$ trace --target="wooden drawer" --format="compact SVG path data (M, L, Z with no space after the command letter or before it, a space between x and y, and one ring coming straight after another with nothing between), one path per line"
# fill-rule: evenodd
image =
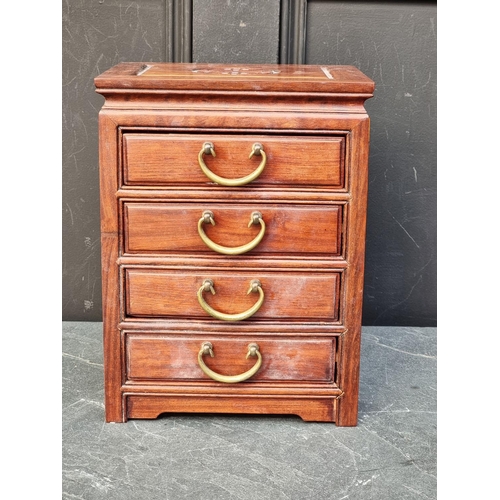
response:
M163 186L192 185L205 186L215 184L202 171L199 165L198 156L205 142L213 143L216 156L203 155L203 160L210 171L224 178L231 179L239 178L249 175L259 167L263 157L255 155L249 159L253 144L261 143L266 154L266 164L261 174L246 186L259 187L318 187L324 189L343 190L345 180L345 136L312 137L308 136L278 136L266 135L170 134L124 133L123 138L123 185L128 186Z
M261 255L285 254L324 255L331 257L341 256L342 246L343 204L323 205L237 204L232 205L208 203L190 204L159 202L125 202L123 206L124 220L124 254L157 254L210 252L214 254L256 242L262 233L265 234L255 247L246 253ZM265 228L258 224L249 225L252 213L256 210L261 213ZM215 224L199 222L205 210L211 210ZM200 236L198 225L210 241L207 245ZM209 246L211 241L225 248L221 251Z
M260 293L248 293L252 281L256 279L260 281L264 297L261 307L244 321L267 320L294 321L339 321L339 302L342 271L321 272L295 271L282 272L278 271L246 270L163 270L148 268L124 268L125 288L125 317L156 317L217 320L203 309L197 294L206 279L212 279L216 294L201 292L202 300L217 312L233 315L251 310L260 301Z
M248 345L253 342L257 343L262 359L262 363L258 371L246 381L251 382L278 381L284 383L294 381L332 383L334 375L333 370L336 346L336 338L315 338L293 339L284 337L280 339L260 338L224 337L211 335L196 337L173 336L156 334L127 333L125 337L126 377L128 382L163 381L213 381L210 377L203 372L198 362L198 355L204 342L208 341L212 344L214 357L207 355L202 356L202 360L210 369L219 374L232 376L241 374L249 370L255 365L257 360L255 356L246 357L248 352Z

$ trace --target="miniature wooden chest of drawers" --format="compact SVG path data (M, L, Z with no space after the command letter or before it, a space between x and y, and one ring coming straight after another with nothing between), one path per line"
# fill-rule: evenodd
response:
M121 63L95 78L96 90L106 98L99 117L105 401L106 421L118 422L179 412L262 414L295 414L307 421L336 422L340 427L357 425L361 319L364 265L369 127L364 101L373 96L374 82L352 66L185 64L179 63Z

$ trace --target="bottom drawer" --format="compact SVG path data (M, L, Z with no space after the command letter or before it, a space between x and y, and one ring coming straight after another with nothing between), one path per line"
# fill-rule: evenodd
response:
M156 334L129 333L125 334L126 376L128 383L134 383L180 381L217 381L223 383L244 382L285 381L333 383L336 346L336 338L301 339L281 337L277 339L244 337L221 337L209 335L205 337L185 337ZM209 373L235 378L230 380L218 380ZM212 345L211 354L207 346L202 352L202 347L207 341ZM250 376L244 380L237 379L250 371ZM250 344L255 344L259 347L248 350Z

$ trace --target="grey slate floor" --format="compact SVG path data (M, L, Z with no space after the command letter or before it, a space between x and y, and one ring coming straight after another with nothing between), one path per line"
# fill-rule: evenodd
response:
M102 323L63 322L62 403L62 499L105 500L209 500L213 499L242 500L292 499L297 500L403 500L437 499L437 421L436 328L392 327L363 327L359 423L355 428L338 428L335 424L305 423L299 417L263 416L179 415L162 416L155 420L136 420L121 424L104 423L102 341Z

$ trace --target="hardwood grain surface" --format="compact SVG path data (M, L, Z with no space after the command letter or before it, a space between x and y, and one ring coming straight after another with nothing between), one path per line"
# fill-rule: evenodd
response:
M146 380L166 381L179 380L184 381L211 382L211 379L201 372L197 360L197 356L203 342L200 338L179 337L164 335L151 335L129 334L126 338L125 345L127 360L127 380L135 381ZM260 370L250 379L242 385L253 384L257 381L286 382L291 381L332 383L335 340L323 339L301 339L281 338L257 340L263 360ZM255 340L238 337L223 337L211 335L207 338L213 345L214 357L204 356L204 361L207 366L218 373L225 375L235 375L249 370L256 362L255 357L246 358L248 344Z
M198 223L206 209L212 212L215 225L208 223L202 225L204 233L214 242L226 247L236 247L251 242L260 232L260 225L253 224L248 227L253 211L259 211L265 224L265 234L258 246L245 255L286 254L299 255L303 254L324 255L334 257L341 256L343 205L318 206L313 204L299 206L261 203L257 201L252 204L217 204L210 202L202 204L198 202L189 204L177 203L125 202L124 207L124 254L175 253L214 253L201 239L198 230Z
M320 92L343 93L373 93L374 82L353 66L331 66L254 64L250 65L202 64L168 63L148 63L126 62L109 69L94 79L97 89L115 88L120 89L164 89L167 81L170 89L211 90L251 90L280 92Z
M123 176L125 185L213 185L199 168L198 155L205 141L214 144L215 157L203 154L203 160L207 167L217 175L227 178L240 178L253 172L260 164L262 157L255 155L249 160L253 144L261 143L267 157L263 173L252 183L252 187L273 186L318 186L337 190L343 188L344 176L343 151L345 147L345 139L342 135L329 137L249 135L243 134L230 136L218 133L182 134L148 134L126 133L123 137Z
M104 350L106 421L123 422L128 419L155 418L163 412L281 413L298 415L306 421L334 422L341 427L357 425L368 169L369 121L363 102L373 94L373 82L353 66L248 65L229 68L224 65L121 63L95 79L96 90L106 98L99 115L100 129L101 226L103 245ZM256 360L244 358L247 344L253 340L261 346L262 366L245 382L227 384L208 377L197 360L202 339L213 342L215 357L202 356L207 366L222 375L236 375L250 369ZM235 187L224 184L257 171L258 175ZM225 250L250 244L240 255L224 254ZM250 156L254 143L261 143L264 153ZM215 156L203 148L204 142L212 142ZM261 213L255 224L248 225L254 211ZM260 286L249 294L254 279ZM213 293L203 284L210 279ZM207 209L211 217L202 218Z
M125 316L130 317L172 317L214 320L201 307L197 298L197 293L205 279L212 279L216 293L205 292L203 296L206 302L216 310L229 314L236 314L249 309L256 303L259 295L255 293L247 293L253 279L260 280L265 297L262 307L252 316L252 320L263 319L297 320L336 321L339 314L339 292L341 277L341 272L319 273L311 274L304 270L294 272L262 271L258 268L252 271L228 270L221 271L214 267L212 271L172 270L144 269L127 268L125 274L125 291L126 303Z

